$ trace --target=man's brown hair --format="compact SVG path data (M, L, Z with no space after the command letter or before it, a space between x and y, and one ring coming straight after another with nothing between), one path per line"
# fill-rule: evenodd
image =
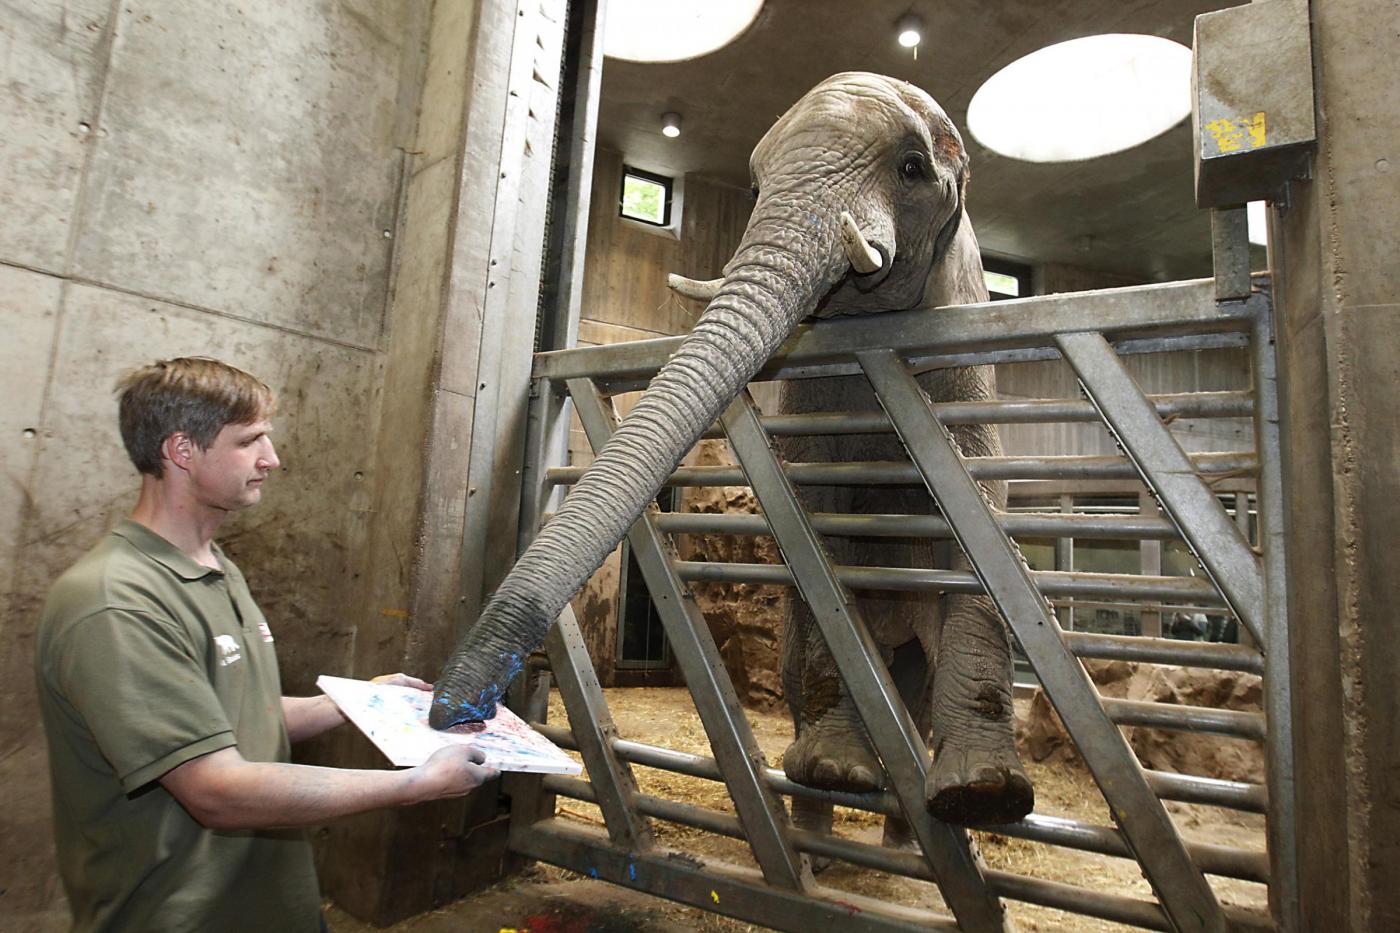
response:
M230 424L249 424L271 416L276 396L267 385L245 372L206 356L161 360L123 375L116 387L119 395L119 424L125 448L139 472L156 477L162 476L161 443L173 433L186 432L201 450L207 450L223 427Z

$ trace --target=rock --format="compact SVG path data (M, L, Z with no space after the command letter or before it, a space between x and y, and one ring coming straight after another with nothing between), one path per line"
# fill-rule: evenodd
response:
M1141 664L1133 662L1089 660L1084 665L1103 696L1123 699L1256 712L1262 711L1262 682L1258 676L1245 673ZM1127 726L1123 731L1142 765L1150 769L1259 784L1265 780L1264 750L1260 743L1221 736ZM1083 766L1082 760L1043 691L1035 691L1025 720L1017 723L1018 746L1036 762L1057 758Z

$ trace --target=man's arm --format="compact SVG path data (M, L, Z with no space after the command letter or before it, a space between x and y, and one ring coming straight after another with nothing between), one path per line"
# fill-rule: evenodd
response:
M497 775L497 770L483 766L484 754L479 750L453 744L440 750L421 766L401 771L350 770L268 762L248 762L234 746L188 761L157 779L203 827L219 830L266 829L309 825L363 811L460 796Z
M282 697L282 710L290 741L294 744L317 736L346 722L345 716L328 696L323 695L318 697ZM431 691L434 685L402 673L375 676L371 682L378 684L390 684L412 687L422 690Z

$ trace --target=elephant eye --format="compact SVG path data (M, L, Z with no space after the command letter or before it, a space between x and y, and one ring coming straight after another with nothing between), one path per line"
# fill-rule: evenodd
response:
M903 178L908 181L914 181L924 177L926 169L925 159L921 153L913 152L905 155L901 164L900 171Z
M751 195L752 199L756 201L759 196L759 188L756 184L751 187Z

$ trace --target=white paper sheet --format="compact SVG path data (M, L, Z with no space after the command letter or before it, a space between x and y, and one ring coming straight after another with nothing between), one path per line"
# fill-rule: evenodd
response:
M503 771L579 774L583 768L504 706L498 706L496 716L482 723L463 724L442 732L427 724L432 694L415 688L321 675L316 684L339 708L396 766L416 766L426 761L434 752L451 743L477 747L485 753L488 765Z

